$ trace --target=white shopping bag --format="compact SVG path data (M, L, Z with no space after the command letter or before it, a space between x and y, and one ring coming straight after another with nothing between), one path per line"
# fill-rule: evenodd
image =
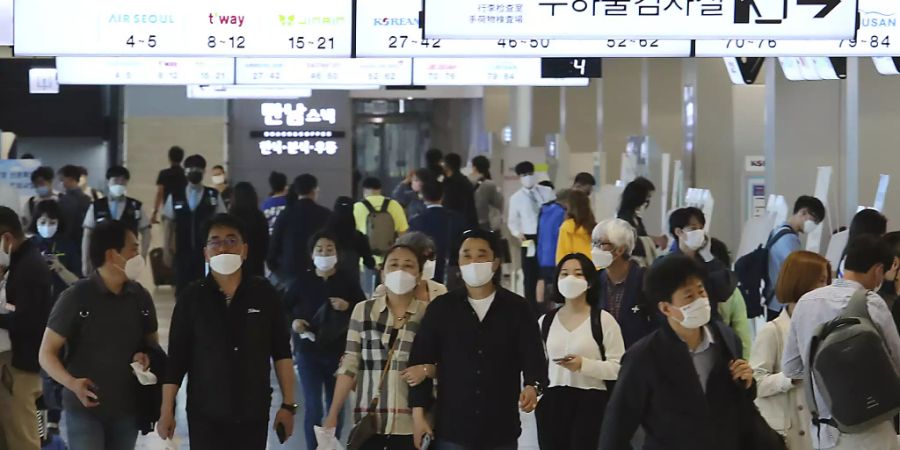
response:
M318 445L316 450L345 450L345 447L341 444L339 440L335 435L335 428L330 428L326 429L318 426L314 426L314 431Z
M171 439L164 440L165 444L165 450L180 450L180 438L176 437L172 437Z

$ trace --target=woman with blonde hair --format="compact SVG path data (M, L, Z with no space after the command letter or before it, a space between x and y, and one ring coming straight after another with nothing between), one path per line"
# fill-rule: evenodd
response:
M786 438L787 448L793 450L808 449L812 448L809 426L811 421L806 404L803 382L786 377L782 372L781 359L785 342L788 338L791 316L797 303L803 295L814 290L828 285L831 277L831 266L827 259L815 253L806 251L798 251L791 254L781 268L775 290L777 298L786 306L775 320L765 324L758 334L752 349L750 360L757 386L757 406L770 427Z

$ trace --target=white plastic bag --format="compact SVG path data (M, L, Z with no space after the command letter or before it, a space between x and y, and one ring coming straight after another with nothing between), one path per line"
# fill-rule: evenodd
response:
M345 447L341 444L339 440L335 435L335 428L323 428L318 426L314 426L314 431L318 445L316 450L345 450Z
M172 437L171 439L164 440L165 444L165 450L180 450L180 438L176 437Z

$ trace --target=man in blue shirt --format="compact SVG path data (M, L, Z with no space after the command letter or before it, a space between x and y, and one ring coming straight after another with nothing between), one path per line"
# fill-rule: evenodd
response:
M769 249L768 274L770 285L766 287L765 294L768 312L768 320L774 320L785 306L775 298L774 289L783 263L791 253L801 249L801 243L799 233L811 233L824 219L826 210L822 202L817 198L803 195L799 197L795 203L793 215L783 224L773 230L769 236L769 241L776 237ZM781 233L787 228L788 233Z

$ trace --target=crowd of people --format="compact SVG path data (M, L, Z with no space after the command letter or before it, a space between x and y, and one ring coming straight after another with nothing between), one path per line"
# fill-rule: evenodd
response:
M204 184L207 160L174 146L168 154L172 166L161 172L152 214L127 193L131 173L121 165L108 169L106 196L85 193L82 169L69 165L57 172L65 192L53 190L54 170L42 166L32 176L37 193L20 213L0 206L0 265L4 270L0 317L0 450L41 449L37 410L47 410L51 437L64 415L71 450L133 450L139 433L157 432L164 440L176 436L176 396L187 378L187 422L191 449L266 449L270 427L283 442L294 434L294 415L303 407L302 437L308 449L322 448L320 439L348 434L353 449L509 450L518 448L521 412L535 414L541 450L691 449L710 450L900 449L893 417L900 405L857 388L836 396L834 374L811 361L836 345L821 327L854 312L857 323L864 319L883 352L858 363L873 370L900 367L900 282L900 232L887 233L887 219L875 210L863 210L853 219L839 268L818 254L801 250L801 235L812 232L827 216L823 203L814 197L800 196L788 221L774 229L763 248L765 268L754 304L725 244L711 236L704 212L691 206L671 212L666 232L651 236L641 220L656 188L648 179L636 178L624 188L616 218L595 217L591 203L596 181L584 172L558 193L537 178L535 164L526 161L514 166L522 186L507 200L492 179L489 158L474 157L465 176L462 157L430 149L424 163L386 196L380 179L364 178L360 200L339 196L331 209L319 204L318 180L311 174L270 174L271 193L261 204L251 183L229 183L223 166L212 167L211 187ZM150 226L163 222L166 229L164 246L173 267L176 301L165 352L159 342L157 313L150 293L137 282L147 262ZM500 269L516 245L521 248L522 296L505 287ZM878 413L847 414L848 403L833 400L855 395L861 403L885 403ZM769 321L754 335L749 319L759 309ZM344 409L353 392L352 423L344 423ZM304 403L299 406L295 388L298 377ZM514 243L502 239L504 222ZM282 404L270 419L272 399Z

